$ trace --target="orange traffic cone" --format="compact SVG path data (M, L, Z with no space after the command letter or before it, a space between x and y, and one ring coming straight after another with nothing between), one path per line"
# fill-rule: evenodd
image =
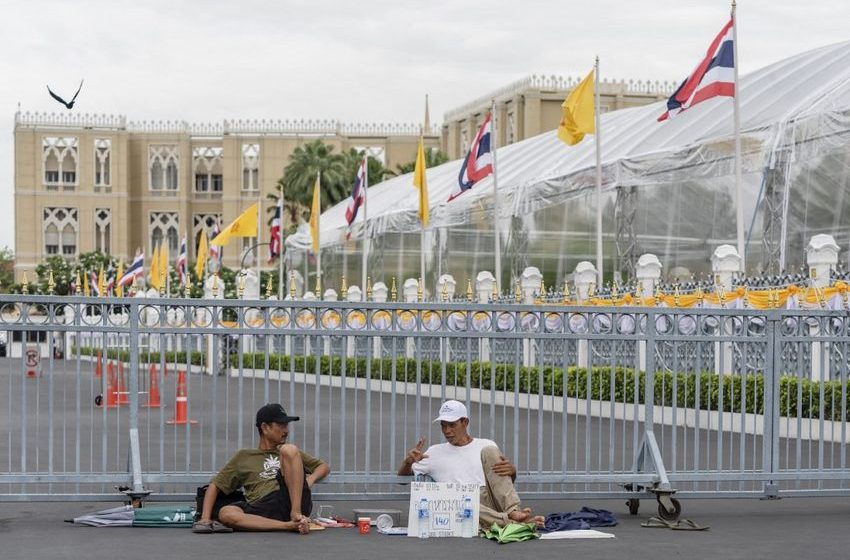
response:
M118 405L129 405L129 393L126 389L126 385L124 381L124 375L123 362L118 361L117 392L118 390Z
M158 373L155 365L151 363L149 370L149 380L148 403L142 406L150 408L160 408L161 406L160 392L158 384Z
M95 371L95 377L102 377L102 358L101 353L99 350L97 353Z
M198 420L188 419L188 399L186 385L186 372L181 370L178 373L178 378L176 394L175 411L175 417L171 420L169 420L165 423L173 425L197 424Z
M107 363L106 390L106 408L116 408L119 406L118 399L116 375L111 361Z

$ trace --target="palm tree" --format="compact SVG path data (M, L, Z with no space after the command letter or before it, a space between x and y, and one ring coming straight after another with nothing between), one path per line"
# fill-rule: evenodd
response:
M311 203L313 190L317 173L321 172L322 198L322 205L323 209L338 202L347 196L345 185L347 177L343 156L332 153L333 146L326 144L319 138L312 142L296 148L290 156L290 162L285 169L281 182L284 189L285 198L307 206Z
M434 167L445 163L450 160L447 155L443 152L441 150L429 147L425 151L425 160L426 168ZM415 169L415 160L403 164L396 164L396 171L387 171L388 176L398 176L413 172Z
M359 166L365 153L364 149L359 151L354 148L350 148L348 152L344 153L343 156L348 175L349 195L351 186L354 183ZM373 185L382 182L391 172L384 167L382 163L374 157L369 157L367 167L367 173L368 185Z

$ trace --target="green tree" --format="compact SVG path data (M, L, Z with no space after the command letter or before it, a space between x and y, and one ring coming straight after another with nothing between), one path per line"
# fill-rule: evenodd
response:
M5 246L0 251L0 292L7 292L14 284L14 264L15 256L13 250L7 246Z
M348 193L346 197L350 196L350 190L355 180L360 164L365 153L365 150L358 150L350 147L349 151L343 154L344 161L347 172ZM367 177L369 186L377 184L383 181L391 172L384 167L382 163L374 157L369 157L367 165Z
M290 200L301 208L309 209L312 201L313 187L315 183L317 173L321 172L321 203L323 210L341 201L348 195L347 188L347 176L344 157L340 154L333 154L333 146L324 143L320 138L302 146L297 147L290 156L290 161L284 170L284 174L278 185L283 189L285 205Z
M441 150L429 147L425 151L425 159L426 169L440 165L449 161L448 156L443 152ZM387 171L388 176L398 176L413 172L415 169L415 160L403 164L396 164L396 171Z

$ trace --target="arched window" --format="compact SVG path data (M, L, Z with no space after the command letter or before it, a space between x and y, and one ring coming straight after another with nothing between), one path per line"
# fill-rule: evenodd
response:
M95 156L94 160L95 172L95 186L109 186L111 183L111 139L95 139Z
M44 254L51 256L59 254L68 257L74 257L77 253L77 239L79 228L77 208L47 207L43 209L43 223Z
M180 226L178 213L174 212L150 212L149 227L151 244L150 251L152 255L154 248L163 246L166 242L169 253L169 262L175 261L178 256L179 246L179 236Z
M77 168L78 164L77 137L42 137L43 154L44 184L50 186L62 186L69 190L77 185Z
M259 144L243 144L242 148L243 164L243 175L242 190L259 190L259 158L260 148Z
M155 191L177 191L179 188L179 159L177 146L173 145L150 145L149 150L150 190Z
M108 254L110 253L111 245L111 209L105 208L99 208L95 210L95 250Z

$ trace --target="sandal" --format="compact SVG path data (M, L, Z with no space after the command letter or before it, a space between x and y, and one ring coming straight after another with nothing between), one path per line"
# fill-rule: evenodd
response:
M674 530L691 531L704 531L709 529L709 526L703 526L699 525L695 522L689 519L682 519L673 524L670 528Z
M641 527L648 528L664 528L669 529L674 528L675 522L671 522L658 517L650 517L645 523L641 523Z
M216 520L213 520L211 525L212 533L232 533L233 529Z
M192 533L205 534L213 533L213 521L204 521L200 520L193 523L192 528Z

